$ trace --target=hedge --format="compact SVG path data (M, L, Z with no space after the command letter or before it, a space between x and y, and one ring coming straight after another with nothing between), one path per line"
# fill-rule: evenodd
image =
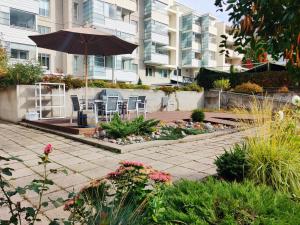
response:
M207 70L203 70L197 77L197 81L198 85L204 87L205 89L209 89L213 88L213 84L215 80L223 79L229 79L232 87L234 87L243 83L252 82L250 83L255 83L264 88L272 88L276 87L276 88L285 86L290 87L294 86L294 76L290 73L286 71L271 71L251 73L243 72L245 73L227 73L211 71Z

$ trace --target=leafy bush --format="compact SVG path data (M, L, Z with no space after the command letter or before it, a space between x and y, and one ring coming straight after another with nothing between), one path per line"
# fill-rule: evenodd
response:
M247 82L248 83L244 83L240 85L237 85L234 90L234 91L239 93L256 94L261 93L263 92L263 88L256 84L255 83Z
M255 83L259 85L264 88L269 88L276 87L276 88L284 86L291 87L295 86L297 78L295 74L285 71L275 71L257 72L249 73L251 72L232 73L234 74L229 73L225 73L206 70L202 69L200 73L198 74L197 79L197 84L207 89L213 88L213 84L215 80L225 79L229 79L231 86L234 87L243 83L250 82Z
M102 80L93 80L89 82L89 87L96 88L106 88L107 82L106 82Z
M196 84L196 83L193 83L186 85L180 88L179 87L179 91L190 91L203 92L203 88Z
M206 131L190 128L184 128L167 126L162 128L162 133L159 139L160 140L176 140L181 139L188 135L195 135L202 134Z
M178 91L191 91L202 92L203 90L204 89L195 83L192 83L181 87L171 86L162 86L155 89L158 90L165 92L166 95L169 95Z
M230 183L209 179L204 182L191 181L183 180L176 183L172 186L166 188L161 195L161 204L156 211L155 219L157 224L165 225L178 224L229 224L300 224L300 205L292 200L284 194L278 192L274 192L271 188L264 186L259 186L252 182L238 183Z
M42 73L42 69L39 65L33 64L29 64L31 63L25 64L18 63L8 67L6 75L0 77L0 87L7 87L17 85L32 85L41 80Z
M221 78L223 79L215 80L213 83L213 87L217 89L228 90L230 89L230 83L229 79L227 79Z
M217 167L217 170L218 176L226 180L231 181L241 181L248 175L249 171L249 165L246 154L247 154L247 148L245 144L241 146L240 145L236 145L231 149L220 156L215 160L215 163Z
M100 125L102 129L104 129L109 136L113 138L124 138L128 136L133 134L138 135L143 135L152 133L155 129L159 122L158 120L152 120L154 119L148 120L144 120L144 119L143 115L137 118L132 121L122 121L119 115L115 114L110 123L103 123Z
M70 76L44 76L43 78L43 82L56 83L65 83L65 86L66 90L74 89L78 89L84 87L85 87L85 81L79 78L77 78Z
M195 122L203 122L205 118L205 114L201 109L197 109L193 111L191 117L192 121Z
M165 92L166 95L169 95L176 92L177 90L178 92L178 87L168 86L162 86L155 89L161 91Z
M89 185L84 188L66 204L65 209L71 211L71 219L80 224L117 224L132 225L147 224L145 215L147 210L149 196L155 196L159 191L163 189L165 185L171 183L171 177L169 174L162 172L156 170L139 162L123 161L118 169L114 172L108 174L105 178L93 181Z
M8 61L6 50L3 47L2 49L0 44L0 77L5 75L7 73Z

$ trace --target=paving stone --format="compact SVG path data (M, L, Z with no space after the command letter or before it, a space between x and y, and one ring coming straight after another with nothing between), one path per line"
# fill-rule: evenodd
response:
M169 173L173 176L181 178L192 176L194 173L195 175L195 170L192 170L184 167L178 166L174 166L176 167L172 167L165 170L165 171Z
M212 165L209 165L193 161L189 161L191 162L184 163L180 165L180 166L194 170L200 172L202 172L212 168Z
M66 188L67 188L74 185L82 183L87 182L89 179L84 176L80 174L68 174L70 175L60 177L53 179L54 183L61 187Z
M98 179L102 178L108 174L109 172L113 172L112 171L111 169L108 169L104 167L98 167L96 168L82 172L81 174L90 178L91 179Z
M69 165L67 167L72 170L76 172L81 172L92 169L97 167L97 165L90 162L84 162L82 163L81 163Z

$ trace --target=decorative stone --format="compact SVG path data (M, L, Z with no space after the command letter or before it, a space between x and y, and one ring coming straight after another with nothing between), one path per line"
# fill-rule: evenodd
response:
M205 123L204 125L205 129L209 131L210 132L214 131L215 130L213 125L210 123Z
M100 130L99 133L99 137L106 137L106 131L104 130Z

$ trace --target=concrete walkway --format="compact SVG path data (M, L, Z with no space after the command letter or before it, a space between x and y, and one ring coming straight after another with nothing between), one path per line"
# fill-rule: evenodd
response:
M123 154L117 154L77 142L58 136L27 128L17 125L0 121L0 155L5 157L8 156L14 156L23 160L23 162L10 162L9 166L15 169L13 175L13 179L9 182L14 186L24 186L32 180L36 178L40 178L43 168L38 165L39 156L43 151L44 145L51 143L55 149L49 158L54 162L49 165L49 169L66 169L69 175L61 174L51 175L49 178L53 180L55 184L45 195L45 200L61 197L66 198L69 192L78 190L92 179L99 178L116 169L120 160L130 160L139 161L152 166L157 169L169 172L173 176L175 180L180 178L195 179L199 179L216 173L216 169L213 163L216 157L224 152L224 148L228 148L235 143L240 142L246 133L236 133L205 140L170 145L145 149ZM66 217L67 213L62 210L62 207L56 208L50 203L44 211L44 216L43 221L46 221L46 217L51 218ZM37 204L38 200L38 196L34 193L27 193L22 204ZM0 218L7 214L6 209L0 209ZM46 222L41 222L38 224L49 224Z

